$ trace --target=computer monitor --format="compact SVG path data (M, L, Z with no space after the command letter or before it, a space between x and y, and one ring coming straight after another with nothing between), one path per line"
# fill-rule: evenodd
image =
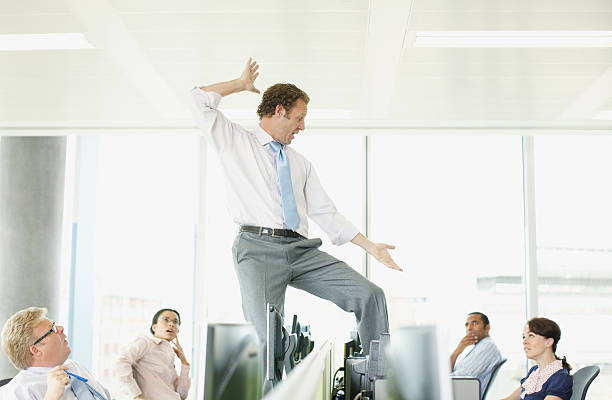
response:
M401 400L452 400L452 394L449 376L449 362L440 339L440 333L435 326L405 326L394 332L389 351L387 352L389 370L396 393Z
M289 332L283 325L283 317L274 304L267 303L267 333L265 357L265 372L264 393L268 393L276 384L282 381L284 373L290 373L293 368L307 355L311 352L314 346L314 342L311 338L309 326L302 327L298 321L296 315L294 315L292 325Z
M264 392L266 393L276 384L281 381L283 377L286 334L283 327L282 320L282 316L275 305L267 303L267 332L265 358L265 377Z
M205 373L204 400L230 400L234 399L253 400L260 400L263 394L262 390L263 376L263 358L261 354L259 342L255 328L250 324L237 324L216 323L208 325L207 334L206 360Z
M296 347L293 353L293 361L291 367L292 368L297 364L304 358L313 350L314 346L314 342L311 337L310 326L308 325L303 326L299 323L297 315L294 315L293 318L291 330L291 335L296 335Z

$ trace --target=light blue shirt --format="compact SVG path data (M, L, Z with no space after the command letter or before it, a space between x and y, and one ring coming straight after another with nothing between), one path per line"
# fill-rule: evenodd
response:
M465 357L456 363L451 374L453 376L470 376L478 378L480 382L480 397L482 397L484 390L487 386L491 376L492 371L496 364L502 360L501 353L491 338L487 337L479 341L469 352Z

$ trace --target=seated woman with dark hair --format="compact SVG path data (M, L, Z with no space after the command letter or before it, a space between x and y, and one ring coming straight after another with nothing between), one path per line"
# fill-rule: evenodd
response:
M186 359L177 337L181 321L178 311L170 309L161 309L155 313L150 329L151 335L144 335L137 338L121 355L117 367L117 372L122 388L132 397L136 399L177 400L183 400L187 397L190 385L189 371L190 365ZM175 355L181 360L181 374L177 374L174 363Z
M521 386L504 400L569 400L572 395L573 380L569 372L572 368L566 361L565 356L561 359L556 356L556 350L561 334L560 328L554 321L544 318L533 318L526 324L523 334L523 346L527 358L534 360L538 364L530 369L526 377L521 380Z

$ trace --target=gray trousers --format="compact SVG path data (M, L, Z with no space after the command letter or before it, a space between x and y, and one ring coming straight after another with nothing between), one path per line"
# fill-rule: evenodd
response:
M233 247L234 264L241 290L243 312L246 320L254 324L261 341L266 341L266 303L275 304L283 316L286 289L288 285L308 292L318 297L331 301L344 310L355 314L358 330L365 354L369 354L370 341L379 338L379 334L389 332L388 317L385 296L381 289L343 262L317 249L321 244L321 239L311 239L275 237L246 232L240 232L235 239Z

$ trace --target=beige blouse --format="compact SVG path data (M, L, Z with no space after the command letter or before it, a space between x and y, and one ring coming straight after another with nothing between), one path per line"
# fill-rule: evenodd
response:
M166 340L147 335L139 337L133 342L129 346L120 357L116 371L120 381L121 386L128 395L135 397L141 394L145 399L158 400L183 400L187 397L191 381L189 377L189 366L181 364L181 374L177 375L174 364L175 354L170 343Z

